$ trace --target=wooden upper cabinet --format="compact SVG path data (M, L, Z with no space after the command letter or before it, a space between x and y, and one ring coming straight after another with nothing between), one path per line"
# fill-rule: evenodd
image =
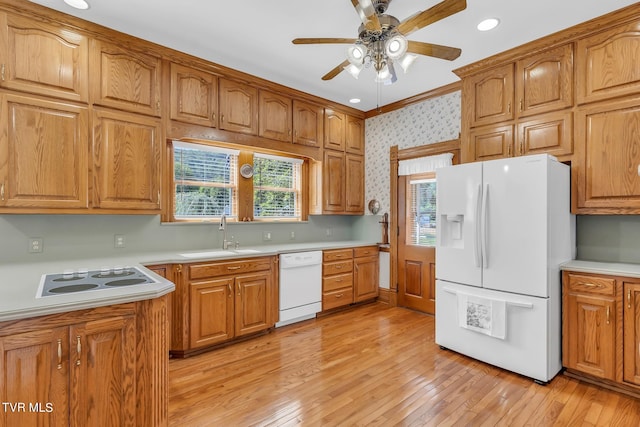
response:
M345 153L338 151L328 150L324 152L324 158L322 179L323 183L322 188L322 208L323 212L332 213L340 213L345 211Z
M290 97L263 90L259 90L259 136L272 139L288 142L292 142L292 100Z
M516 99L518 103L518 116L525 116L571 107L573 103L573 51L571 43L563 46L536 54L516 62Z
M248 85L223 78L219 78L219 109L220 113L219 128L245 134L258 135L258 90Z
M346 116L347 122L345 144L345 151L348 153L364 155L364 148L365 126L364 120L353 116L348 115Z
M640 133L640 99L631 99L625 101L615 100L596 104L580 110L576 117L577 136L576 145L577 158L572 166L573 180L577 186L577 201L578 213L586 213L579 208L594 209L594 213L625 214L640 214L640 152L638 148Z
M492 125L472 129L469 133L468 153L472 161L481 161L509 157L513 156L514 136L513 125Z
M82 102L88 102L88 38L72 30L59 25L54 26L22 17L0 13L0 86L7 89L36 93L64 99Z
M588 37L578 40L576 53L577 77L577 102L581 104L629 94L637 94L640 90L640 30L640 22L636 20L635 22L615 27Z
M93 115L93 167L94 207L108 209L120 209L158 211L160 207L160 157L162 142L160 120L150 117L115 111L95 109Z
M345 161L345 202L345 212L352 214L364 214L364 158L358 155L346 154Z
M514 92L514 67L511 63L506 65L479 73L463 80L463 91L468 95L464 98L470 113L470 126L473 127L481 125L502 122L510 120L514 118L513 108Z
M324 131L324 107L317 105L293 99L293 143L316 147L322 147Z
M88 208L88 187L89 119L86 107L15 94L5 93L0 95L0 207L15 208Z
M324 122L324 148L342 151L345 149L346 127L347 127L346 120L346 116L344 113L335 111L330 109L325 109Z
M161 116L161 93L160 89L161 67L161 61L158 57L124 48L113 44L96 40L91 40L91 51L90 70L92 78L91 87L91 99L94 104L155 116Z
M178 64L171 63L171 85L170 89L171 119L188 123L209 127L217 127L218 94L218 80L216 76L210 73Z
M564 110L541 114L527 119L519 120L517 124L516 147L515 151L517 155L524 155L546 153L556 156L570 155L573 151L573 114L571 110Z

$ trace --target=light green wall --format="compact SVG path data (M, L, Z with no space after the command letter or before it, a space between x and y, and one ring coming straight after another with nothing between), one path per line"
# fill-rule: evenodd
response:
M634 215L589 216L580 214L577 218L577 259L611 262L640 263L640 216Z

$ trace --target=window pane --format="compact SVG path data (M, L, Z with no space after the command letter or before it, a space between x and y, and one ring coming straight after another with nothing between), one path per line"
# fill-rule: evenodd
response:
M301 166L299 160L270 156L264 156L257 154L254 157L254 219L274 219L281 218L300 219L300 178Z
M236 200L237 196L236 183L237 155L224 152L217 152L208 147L199 148L197 144L181 144L174 148L175 218L196 218L219 217L224 214L230 217L236 217Z
M408 224L407 236L409 244L423 246L435 246L436 240L436 184L435 180L420 180L410 183L410 198L411 196Z

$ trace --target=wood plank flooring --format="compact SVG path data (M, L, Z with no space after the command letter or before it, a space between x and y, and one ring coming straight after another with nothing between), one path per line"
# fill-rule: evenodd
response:
M439 348L434 342L434 317L416 312L375 303L337 314L280 328L267 335L187 359L170 360L170 397L169 414L171 426L382 426L402 425L411 426L435 425L444 426L640 426L640 400L559 375L547 386L536 385L532 380Z

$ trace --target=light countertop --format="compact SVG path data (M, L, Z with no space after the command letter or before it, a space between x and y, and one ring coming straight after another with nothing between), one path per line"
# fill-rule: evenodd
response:
M640 264L620 263L605 262L581 260L572 260L561 265L561 269L578 272L600 274L623 276L629 277L640 278Z
M0 264L0 322L71 311L156 298L174 291L175 286L172 282L157 275L144 267L145 265L213 261L262 256L267 256L285 253L333 249L373 245L378 243L363 241L338 241L336 242L316 242L246 247L224 251L218 249L182 251L148 252L117 257L103 257L9 264L5 265ZM155 284L145 284L94 290L36 298L42 274L61 273L65 270L76 270L80 269L97 270L105 267L124 266L139 267L148 275L159 282Z

